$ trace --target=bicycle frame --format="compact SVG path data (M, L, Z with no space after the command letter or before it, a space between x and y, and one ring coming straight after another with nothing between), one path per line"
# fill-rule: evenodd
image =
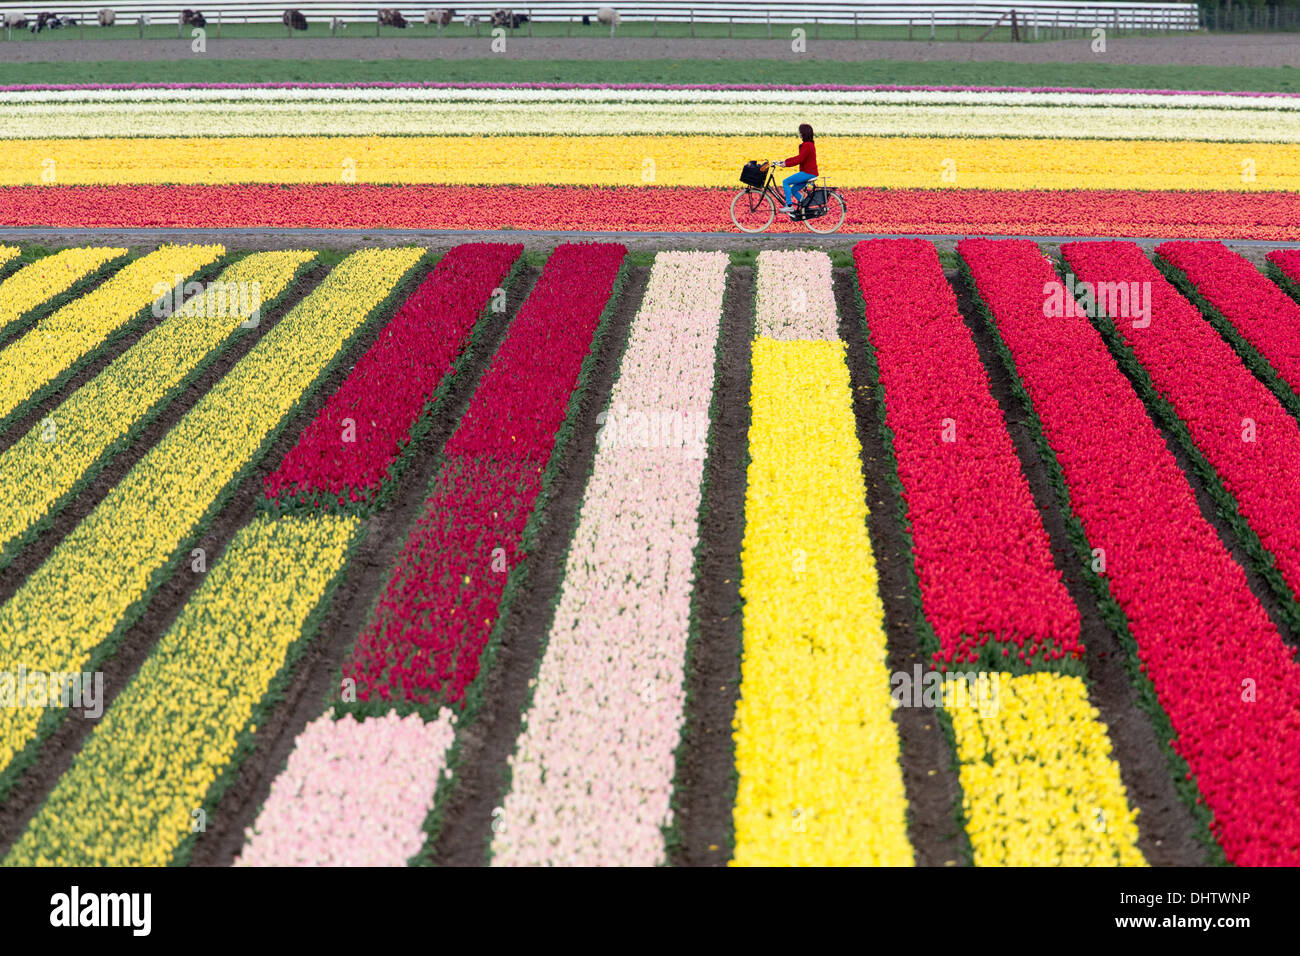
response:
M811 232L826 233L837 231L844 221L847 208L842 196L837 189L829 186L818 176L801 184L793 192L794 208L788 214L791 221L804 223ZM761 186L746 184L731 200L731 218L741 231L752 233L762 232L771 225L776 209L785 205L784 191L775 178L775 165L768 163L761 167L765 177ZM827 221L829 228L820 228L813 224L834 213L839 214ZM819 192L824 200L813 203ZM759 215L757 220L748 220L755 214Z
M774 167L769 163L767 171L767 180L760 191L760 195L771 194L778 207L785 205L783 187L775 182ZM806 208L806 201L809 194L806 190L817 180L811 180L797 188L797 205L801 208Z

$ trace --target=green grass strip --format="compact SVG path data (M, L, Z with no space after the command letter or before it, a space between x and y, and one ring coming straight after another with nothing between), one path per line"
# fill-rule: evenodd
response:
M851 84L1037 86L1097 89L1160 89L1278 92L1300 92L1300 70L1289 67L1142 65L1111 63L1027 63L959 61L865 60L861 61L750 59L515 60L496 57L458 60L436 58L437 42L431 40L429 59L354 60L224 59L197 57L172 61L18 62L0 64L0 84L263 82L487 82L668 83L694 84L753 83L792 85Z

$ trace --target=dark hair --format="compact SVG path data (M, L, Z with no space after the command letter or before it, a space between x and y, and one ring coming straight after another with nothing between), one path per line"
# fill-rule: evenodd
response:
M809 124L805 123L799 125L798 130L801 136L803 142L808 142L813 141L814 138L813 129Z

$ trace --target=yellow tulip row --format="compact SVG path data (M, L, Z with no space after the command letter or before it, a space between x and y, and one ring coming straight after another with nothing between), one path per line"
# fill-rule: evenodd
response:
M32 329L0 351L0 420L4 419L36 393L66 374L83 358L159 298L159 286L168 287L225 254L222 245L168 245L130 263L103 284L40 320Z
M1079 677L1040 672L1013 677L1000 673L993 714L983 713L973 707L949 707L957 744L968 833L976 866L1049 866L1146 865L1138 846L1137 810L1130 809L1105 726L1089 702L1086 687Z
M867 510L844 345L838 338L830 259L823 252L767 251L757 259L750 441L741 594L744 599L742 684L735 722L737 789L734 863L744 865L911 864L897 733L891 710L906 699L894 699L874 557L865 525ZM1020 676L981 673L970 686L955 675L939 703L952 720L971 845L976 865L1143 865L1134 810L1130 808L1106 730L1080 678L1045 672Z
M232 336L260 307L282 294L302 268L317 257L313 251L278 251L253 254L227 267L208 289L236 287L227 304L200 294L186 302L182 310L158 324L92 380L86 383L0 456L0 486L9 489L7 506L0 514L0 556L13 551L16 543L48 516L118 442L124 439L154 408L165 402L211 353Z
M735 718L735 758L739 779L734 816L736 865L910 865L914 859L907 835L899 738L892 714L885 633L876 566L866 527L866 496L843 342L759 338L754 342L748 475L742 555L743 649L741 694Z
M229 767L242 737L253 731L257 709L343 567L359 524L357 518L325 515L309 518L258 518L240 531L132 680L116 698L5 860L5 865L158 866L169 864L183 840L207 822L205 804L213 785Z
M76 283L113 260L125 255L127 250L123 248L95 247L81 247L67 249L31 262L0 283L0 331L29 311L68 289ZM0 261L4 261L4 256L0 253Z
M0 265L16 257L20 254L20 249L15 246L0 245Z
M782 158L796 151L792 135L681 135L361 136L270 136L257 138L255 150L246 136L160 138L143 151L133 138L0 140L0 185L39 185L46 161L56 159L60 184L239 183L394 183L702 186L736 188L739 168L747 158ZM826 136L817 139L819 167L835 185L847 188L1219 190L1223 191L1300 190L1300 144L1080 138L1035 139L994 136Z
M273 434L342 349L424 255L423 249L400 248L357 251L338 265L313 292L294 307L153 447L64 540L0 610L0 673L17 671L65 672L82 668L122 625L225 492L262 451ZM35 737L44 707L0 708L0 774Z

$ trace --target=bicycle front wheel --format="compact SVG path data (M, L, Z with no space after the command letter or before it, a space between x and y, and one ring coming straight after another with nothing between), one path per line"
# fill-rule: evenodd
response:
M824 234L836 232L845 221L847 208L843 199L838 193L832 192L828 197L825 216L803 220L806 227L812 232Z
M749 233L757 233L766 230L772 223L775 217L775 204L770 194L764 190L746 189L737 193L731 203L731 217L738 230Z

